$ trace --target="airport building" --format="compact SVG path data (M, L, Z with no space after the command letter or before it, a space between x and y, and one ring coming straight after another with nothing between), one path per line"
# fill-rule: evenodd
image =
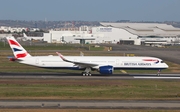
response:
M58 31L50 30L49 33L44 33L44 41L46 41L49 43L79 43L83 44L90 43L92 44L105 43L131 44L136 45L146 45L167 44L179 44L180 42L180 28L176 28L171 25L154 23L101 23L102 26L94 27L82 26L73 30L62 30Z
M139 40L140 38L140 42L139 45L145 44L148 45L166 44L179 44L180 42L180 28L176 28L171 25L164 24L152 23L100 23L104 26L109 27L113 27L125 30L132 34L136 35ZM128 39L127 37L126 39Z
M21 32L24 31L22 30L27 31L27 28L21 27L10 27L4 26L0 26L0 31L9 32L13 33L14 32Z
M5 37L12 36L12 34L0 34L0 40L4 39Z

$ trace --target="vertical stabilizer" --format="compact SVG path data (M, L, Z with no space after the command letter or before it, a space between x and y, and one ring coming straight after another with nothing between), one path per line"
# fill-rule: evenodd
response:
M23 32L23 37L27 37L28 36L24 33Z
M24 58L32 56L18 43L14 37L6 37L7 40L12 50L15 57L15 58L19 59L17 58Z

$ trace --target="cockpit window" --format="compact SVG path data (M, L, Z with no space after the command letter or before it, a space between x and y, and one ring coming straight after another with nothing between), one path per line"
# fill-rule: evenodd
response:
M161 61L161 63L164 63L164 61Z

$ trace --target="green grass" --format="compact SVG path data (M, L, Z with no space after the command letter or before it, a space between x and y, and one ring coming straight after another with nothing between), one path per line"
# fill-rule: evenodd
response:
M1 79L0 90L1 88L0 94L0 98L17 98L42 98L49 99L47 98L58 99L107 99L122 100L127 99L125 100L138 99L160 99L164 100L169 99L179 99L176 95L180 93L179 89L180 87L180 82L177 80L108 80L108 83L106 83L106 80L61 80L63 79L56 80L50 79L42 80L16 79L5 79Z
M80 44L45 44L40 46L36 45L30 45L32 46L28 45L23 45L23 46L27 51L32 50L75 50L90 51L88 50L93 51L103 51L104 49L104 47L103 46L97 47L92 47L95 45L87 44L83 45L83 46ZM0 42L0 50L10 50L10 48L8 44L7 43L5 44L2 42Z

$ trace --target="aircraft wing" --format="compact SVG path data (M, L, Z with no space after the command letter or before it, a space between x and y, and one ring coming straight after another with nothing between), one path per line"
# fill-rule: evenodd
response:
M58 52L56 52L60 57L63 61L73 63L76 65L78 65L82 67L94 67L99 65L97 64L90 63L82 62L78 62L65 59L63 55Z

